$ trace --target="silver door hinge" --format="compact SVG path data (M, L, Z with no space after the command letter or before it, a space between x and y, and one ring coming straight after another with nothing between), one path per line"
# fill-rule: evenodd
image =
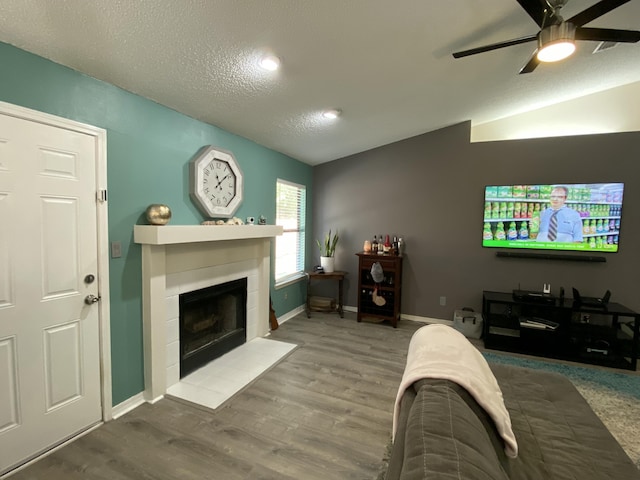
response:
M102 189L97 191L97 200L102 203L103 203L107 201L107 191L106 189Z

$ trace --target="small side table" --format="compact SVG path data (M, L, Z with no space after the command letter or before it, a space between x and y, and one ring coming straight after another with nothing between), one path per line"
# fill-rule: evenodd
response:
M306 310L307 317L310 318L310 314L312 310L310 305L311 295L311 286L312 280L334 280L338 282L338 296L337 311L342 318L344 317L343 306L343 282L344 278L347 273L346 271L336 271L329 273L306 272L307 280L308 282L307 287Z

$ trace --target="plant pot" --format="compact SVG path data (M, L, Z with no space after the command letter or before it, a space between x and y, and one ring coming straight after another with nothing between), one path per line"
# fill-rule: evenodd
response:
M334 272L335 257L329 257L321 256L320 259L320 263L325 273L330 273Z

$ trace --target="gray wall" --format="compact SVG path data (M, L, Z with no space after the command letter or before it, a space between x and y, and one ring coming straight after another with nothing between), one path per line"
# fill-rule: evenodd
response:
M340 231L341 239L336 252L336 268L349 272L345 295L345 305L357 306L357 252L362 250L364 240L380 234L401 235L406 241L403 282L402 314L452 320L454 309L466 306L481 310L482 290L510 291L516 288L541 290L543 283L550 283L554 294L563 286L569 293L574 286L584 295L601 296L608 288L612 293L612 300L640 311L640 276L637 272L640 260L640 132L470 144L470 126L467 122L314 167L313 234L317 239L330 228ZM481 247L485 185L568 183L625 182L624 205L619 253L602 253L607 263L592 263L554 260L497 258L496 250ZM317 248L310 255L309 264L319 264ZM440 296L446 297L446 306L440 306Z

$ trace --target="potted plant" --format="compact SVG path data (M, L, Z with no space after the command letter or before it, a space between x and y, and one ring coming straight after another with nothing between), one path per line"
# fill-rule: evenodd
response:
M334 271L334 256L336 245L339 239L337 232L332 236L330 229L329 232L325 237L324 242L320 242L320 240L316 240L320 251L320 255L321 265L326 273L330 273Z

